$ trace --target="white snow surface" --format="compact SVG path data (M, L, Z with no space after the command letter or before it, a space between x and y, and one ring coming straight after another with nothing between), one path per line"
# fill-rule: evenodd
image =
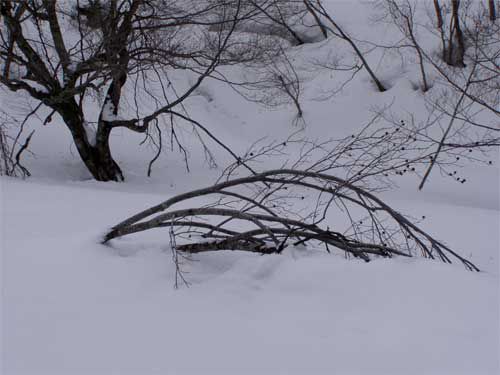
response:
M192 286L173 289L175 271L167 232L157 231L114 241L109 247L100 244L101 235L112 225L137 212L181 192L213 183L230 158L214 146L219 168L209 169L191 128L179 129L178 136L189 147L191 173L186 173L182 155L168 150L154 165L152 178L145 177L147 163L156 150L139 145L143 138L123 129L112 134L112 149L128 180L124 183L100 183L90 180L61 121L57 120L43 128L37 119L26 125L38 129L30 147L36 156L26 156L24 163L34 175L26 180L0 177L1 310L1 373L6 375L149 374L357 374L412 375L499 374L499 282L500 220L498 154L492 156L495 165L466 164L459 170L468 183L458 184L436 172L422 192L417 192L418 176L399 179L399 188L381 195L398 210L416 217L427 216L420 226L480 266L481 273L467 272L463 266L416 258L377 259L368 263L309 248L290 248L280 255L263 256L234 251L199 254L182 266ZM405 71L376 68L392 88L384 93L375 92L363 72L338 95L323 102L314 99L337 82L328 72L306 77L302 102L306 123L303 133L311 139L339 138L368 122L371 108L393 102L394 110L419 114L424 112L422 93L411 88L416 69ZM202 86L203 95L191 98L186 103L191 115L238 152L245 152L252 143L263 136L281 140L294 131L292 105L270 110L248 102L217 81L206 81ZM384 34L364 19L366 3L328 2L356 37ZM300 46L292 51L300 62L309 56L326 57L331 47L330 41ZM18 99L4 97L4 104ZM377 56L369 55L376 66Z
M376 260L368 264L321 252L294 250L281 255L264 256L230 251L200 255L185 265L191 288L173 289L174 270L166 232L145 243L127 239L115 248L97 244L100 231L129 213L159 200L161 195L116 191L95 183L53 183L3 178L2 322L3 368L5 374L339 374L498 374L498 277L490 257L495 257L498 244L492 235L498 233L498 211L432 204L432 219L438 233L477 256L478 264L492 270L473 274L460 266L419 259ZM447 228L445 222L454 222L454 228Z

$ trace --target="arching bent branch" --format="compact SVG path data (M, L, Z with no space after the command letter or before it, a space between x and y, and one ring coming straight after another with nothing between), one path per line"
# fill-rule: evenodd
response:
M369 262L372 256L391 257L397 255L410 257L420 252L422 256L451 263L453 258L463 263L468 270L480 271L475 265L421 229L414 223L367 190L349 181L327 174L309 170L277 169L219 183L215 185L178 195L139 213L114 226L104 237L103 243L124 236L156 228L169 227L172 233L182 241L175 241L176 250L191 253L220 250L240 250L263 253L279 253L287 246L307 243L313 246L322 246L329 252L332 247ZM338 207L350 226L344 233L330 230L327 221L332 207ZM170 209L173 205L190 201L201 197L210 204L175 210ZM191 241L198 236L199 242Z

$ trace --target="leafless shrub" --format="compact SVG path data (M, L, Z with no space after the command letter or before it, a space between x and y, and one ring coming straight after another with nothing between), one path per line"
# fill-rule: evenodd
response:
M24 152L29 152L29 145L35 130L31 131L23 140L24 125L34 111L21 122L17 118L10 115L5 110L0 110L0 175L27 177L31 175L28 169L22 164L21 159ZM11 136L12 132L16 136Z
M271 56L267 55L257 62L247 66L243 85L235 82L229 82L235 90L248 101L258 103L271 108L289 104L295 106L296 114L293 124L305 123L303 110L301 104L301 99L303 79L300 77L290 52L286 52L282 47L275 48L275 52Z

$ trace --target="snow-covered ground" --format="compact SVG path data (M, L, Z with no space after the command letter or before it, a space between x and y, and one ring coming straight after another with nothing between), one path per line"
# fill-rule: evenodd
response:
M494 165L469 164L459 170L468 183L458 184L436 172L422 192L417 192L417 176L400 179L399 188L381 195L396 208L415 217L426 217L421 226L477 264L483 273L468 272L460 265L422 259L381 259L366 263L311 249L286 249L284 254L264 256L234 251L200 254L182 266L192 287L173 288L175 272L167 233L157 232L140 238L122 239L107 247L98 243L105 230L128 216L180 192L213 183L229 159L222 150L214 150L220 168L210 169L189 128L178 133L190 152L190 174L185 171L182 155L168 150L155 164L152 178L145 177L148 161L155 151L138 145L142 138L125 131L113 133L113 150L127 178L125 184L92 182L77 156L67 131L58 120L44 127L34 119L30 125L38 129L30 147L35 154L24 161L34 175L26 180L0 177L1 279L1 369L6 375L153 374L499 374L499 284L500 218L498 154L493 155ZM373 107L393 103L391 108L400 112L424 112L422 93L411 88L411 73L376 67L392 88L383 94L374 91L363 72L338 95L328 100L317 100L323 91L336 84L328 71L310 75L304 85L305 136L313 139L340 138L367 122ZM187 101L190 113L239 153L260 138L283 139L299 128L292 126L293 106L270 110L244 100L219 82L206 82L202 94ZM363 5L344 2L337 13L361 38L374 32L374 26L363 20ZM299 58L327 56L332 46L330 41L302 46L292 51ZM18 98L3 96L4 105L12 105ZM370 55L375 65L378 56Z
M498 211L433 203L427 205L435 231L469 253L488 271L473 274L460 266L419 259L376 260L368 264L321 252L294 250L281 255L262 256L236 252L224 252L200 255L185 265L191 288L173 289L174 272L166 232L163 244L143 246L132 242L113 249L97 244L98 236L103 229L131 212L162 199L161 195L113 190L95 183L54 183L3 179L2 184L4 231L2 260L3 366L6 374L331 374L498 374L498 273L496 269L498 248ZM405 208L418 206L406 201ZM454 228L446 226L452 220Z

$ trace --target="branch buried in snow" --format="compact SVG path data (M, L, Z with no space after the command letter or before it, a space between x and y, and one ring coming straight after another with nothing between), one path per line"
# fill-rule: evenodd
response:
M176 238L174 250L190 253L220 250L241 250L265 254L282 252L287 246L309 244L314 247L324 247L329 253L333 248L351 255L369 262L372 257L413 256L418 253L424 257L441 260L451 264L453 258L463 263L468 270L480 271L477 267L441 242L431 236L370 192L348 181L329 174L308 170L278 169L221 182L215 185L181 194L139 213L116 225L105 235L104 242L127 235L163 227L170 228ZM331 230L327 224L331 207L339 207L351 221L351 230L343 233ZM172 205L191 202L200 197L216 197L211 203L203 206L197 205L184 209L172 210ZM365 211L366 219L360 221L352 219L354 210ZM200 242L190 242L193 237L202 238Z

